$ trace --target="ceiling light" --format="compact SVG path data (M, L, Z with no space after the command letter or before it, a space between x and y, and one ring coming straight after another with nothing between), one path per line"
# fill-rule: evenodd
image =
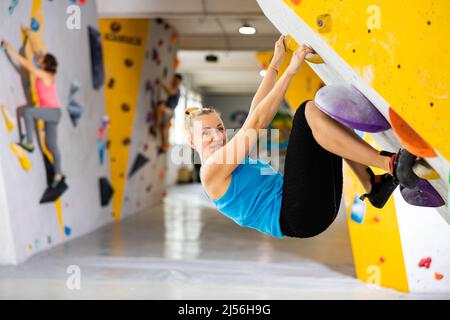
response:
M256 33L256 28L253 27L248 24L243 24L239 29L239 33L247 35L251 35Z

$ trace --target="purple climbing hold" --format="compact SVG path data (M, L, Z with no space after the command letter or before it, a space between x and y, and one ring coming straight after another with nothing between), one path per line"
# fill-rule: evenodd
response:
M329 116L344 125L354 129L366 132L380 132L390 129L390 124L371 102L360 92L354 86L334 85L330 85L322 88L317 92L314 100L317 107Z
M421 179L418 185L413 189L409 189L402 186L400 187L401 193L405 201L411 205L416 206L427 207L431 207L436 208L444 205L445 203L443 199L435 189L427 180Z

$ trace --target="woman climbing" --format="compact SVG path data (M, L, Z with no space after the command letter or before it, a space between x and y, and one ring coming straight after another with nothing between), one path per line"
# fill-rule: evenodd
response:
M258 130L267 128L273 119L283 99L292 79L298 72L306 55L312 51L306 46L301 46L293 55L288 67L282 76L276 81L279 66L284 58L285 51L282 35L275 45L274 56L263 80L253 99L249 113L243 126L229 142L226 135L223 122L219 114L212 108L191 108L187 110L185 127L191 147L199 153L202 165L201 180L206 193L220 211L240 225L256 229L271 236L282 238L286 236L303 238L312 237L321 233L331 225L339 210L342 193L343 176L342 171L342 159L344 159L356 174L367 193L363 195L375 206L381 209L399 183L410 183L409 179L414 178L410 164L406 164L404 149L396 153L380 152L373 148L350 129L345 127L319 110L311 100L303 102L295 113L285 161L284 176L274 170L269 164L256 160L250 161L249 155L257 142ZM374 175L369 166L380 168L388 172L382 175Z
M36 77L35 85L39 102L39 106L26 106L17 108L17 118L19 133L19 145L28 152L34 152L33 136L35 127L35 121L39 120L43 120L45 124L45 142L47 147L53 156L55 173L53 179L52 188L55 188L64 178L61 168L61 157L57 142L57 127L61 118L61 104L57 96L56 82L55 78L57 71L58 64L56 59L51 53L38 53L31 43L38 66L36 66L18 53L7 41L3 40L1 44L5 49L8 55L19 63L29 72ZM23 131L22 118L25 123L25 132ZM29 36L30 30L25 28L27 36Z

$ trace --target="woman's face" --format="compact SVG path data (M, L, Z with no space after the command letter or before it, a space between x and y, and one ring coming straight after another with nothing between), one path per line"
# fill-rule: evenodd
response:
M193 120L191 130L191 137L190 141L191 147L197 151L201 157L202 161L206 161L207 158L217 150L224 146L227 142L227 137L223 121L217 113L210 113L210 114L198 116Z

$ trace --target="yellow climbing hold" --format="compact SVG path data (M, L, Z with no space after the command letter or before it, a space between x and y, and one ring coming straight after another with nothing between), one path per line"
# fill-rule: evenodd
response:
M14 121L13 123L13 118L8 108L7 109L4 105L0 105L0 107L5 124L7 130L10 134L12 132L15 126Z
M28 158L24 150L19 146L13 143L11 143L10 146L10 148L13 153L17 158L18 159L20 164L25 171L29 171L31 168L31 163Z
M423 179L430 180L435 180L440 179L440 175L423 159L421 159L417 161L413 167L413 170L416 175Z
M298 49L299 45L298 44L292 36L288 34L284 38L284 42L285 50L288 52L293 52ZM315 52L314 53L310 53L305 56L305 60L312 63L317 64L323 64L324 60ZM314 51L312 48L311 49Z

